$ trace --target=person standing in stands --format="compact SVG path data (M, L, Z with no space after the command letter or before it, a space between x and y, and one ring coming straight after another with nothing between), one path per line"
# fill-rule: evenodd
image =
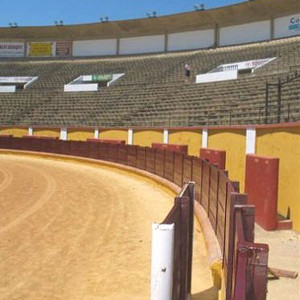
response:
M189 82L190 78L191 68L189 64L187 63L186 63L184 68L185 74L185 82Z

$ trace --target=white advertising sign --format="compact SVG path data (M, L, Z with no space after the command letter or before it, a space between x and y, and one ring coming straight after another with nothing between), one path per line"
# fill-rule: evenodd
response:
M25 54L25 44L20 42L0 42L0 57L23 57Z

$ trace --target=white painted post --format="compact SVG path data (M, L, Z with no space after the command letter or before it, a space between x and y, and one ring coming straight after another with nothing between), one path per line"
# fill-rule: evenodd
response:
M152 226L152 246L151 269L151 300L172 300L173 274L174 245L174 231L175 227L174 224L155 224L155 222Z
M133 143L133 130L129 128L128 131L128 145L132 145Z
M164 129L163 134L163 142L164 144L168 144L168 129Z
M247 128L246 131L246 154L255 154L256 140L256 129L254 128Z
M203 129L202 132L202 148L207 148L208 146L208 129Z
M97 128L95 128L94 133L94 138L97 139L99 138L99 129Z
M62 129L61 127L60 135L60 139L66 141L67 141L67 128L63 127Z
M33 135L33 127L30 126L28 129L28 135L31 136Z

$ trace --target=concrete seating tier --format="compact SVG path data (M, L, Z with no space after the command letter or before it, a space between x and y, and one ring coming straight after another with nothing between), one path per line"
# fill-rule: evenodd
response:
M279 78L283 80L289 76L294 76L296 70L300 75L300 36L288 39L245 45L175 53L95 59L53 60L20 60L14 61L1 59L0 64L0 76L38 76L39 80L28 89L18 91L14 94L0 94L0 122L4 125L41 125L70 126L79 125L102 126L171 126L221 125L236 124L273 123L278 121L277 88L270 88L268 113L265 117L265 99L266 83L277 83ZM204 84L185 83L183 68L187 61L192 67L192 79L196 74L209 71L221 64L242 61L265 58L275 56L275 60L253 73L241 76L238 80ZM80 75L101 73L126 73L124 77L114 85L108 88L102 88L97 92L63 93L63 86ZM280 121L299 121L300 111L300 76L296 77L282 86Z

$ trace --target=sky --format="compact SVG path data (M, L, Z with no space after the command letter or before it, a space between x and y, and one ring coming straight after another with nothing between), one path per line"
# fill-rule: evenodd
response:
M8 27L10 23L17 22L18 26L36 26L53 25L55 21L63 20L65 25L99 22L100 17L108 17L111 21L131 19L146 17L147 12L156 11L158 16L190 11L194 11L194 5L204 3L207 9L244 2L246 0L212 0L204 2L193 0L0 0L0 27Z

